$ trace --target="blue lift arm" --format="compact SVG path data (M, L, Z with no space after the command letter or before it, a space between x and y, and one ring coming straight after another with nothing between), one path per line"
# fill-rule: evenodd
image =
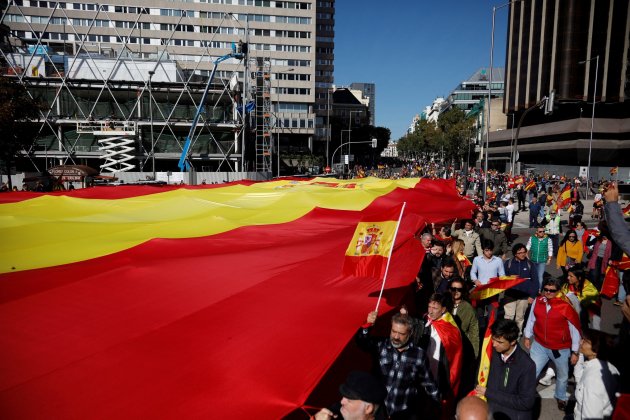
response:
M201 115L205 108L205 103L208 92L218 66L222 62L231 58L244 59L244 53L240 51L242 50L241 44L239 41L239 47L238 51L233 45L233 52L229 54L220 57L215 60L213 64L213 68L204 90L193 120L181 154L178 166L182 172L189 171L191 166L188 160L189 150L191 146L193 137Z

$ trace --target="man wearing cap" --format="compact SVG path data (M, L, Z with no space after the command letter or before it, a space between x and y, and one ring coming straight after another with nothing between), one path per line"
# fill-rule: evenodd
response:
M339 390L342 397L340 405L340 413L343 419L348 420L376 420L385 419L383 404L387 391L382 383L372 375L366 372L356 371L350 373L344 384L340 385ZM335 410L324 408L317 413L314 417L315 420L328 420L337 417Z
M370 330L377 318L377 312L373 311L368 314L366 323L359 330L356 337L356 341L360 348L370 352L373 356L375 363L374 367L376 372L386 386L387 392L384 404L391 419L417 419L418 410L418 399L423 396L421 389L434 401L439 401L439 394L437 385L430 372L429 365L424 350L413 343L410 339L413 333L414 321L408 314L397 313L392 317L390 333L390 337L374 337L369 334Z
M545 217L547 222L545 226L545 232L552 242L553 254L557 256L559 240L559 235L561 232L561 220L560 209L556 210L552 207L549 212Z

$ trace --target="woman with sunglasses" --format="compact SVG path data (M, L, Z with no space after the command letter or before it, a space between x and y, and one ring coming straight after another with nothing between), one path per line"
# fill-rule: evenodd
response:
M566 234L564 238L559 245L556 266L562 270L563 274L562 280L566 280L568 269L579 263L581 263L583 254L583 248L577 237L575 230L571 229Z
M467 299L468 299L468 292L463 280L456 278L451 281L449 288L453 303L453 308L452 313L459 325L461 330L470 342L474 351L475 359L478 355L479 351L479 332L478 323L475 310Z

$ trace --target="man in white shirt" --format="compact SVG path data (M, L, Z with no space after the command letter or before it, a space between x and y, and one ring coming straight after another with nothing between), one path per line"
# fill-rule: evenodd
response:
M507 223L506 227L505 232L508 242L508 246L511 246L512 242L512 236L511 232L513 224L514 212L514 200L513 198L509 198L508 203L506 207L507 217Z

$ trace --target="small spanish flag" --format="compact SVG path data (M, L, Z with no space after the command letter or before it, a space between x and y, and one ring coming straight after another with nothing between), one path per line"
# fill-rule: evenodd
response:
M571 187L567 184L562 191L558 200L558 208L563 208L571 202Z
M536 182L534 180L530 180L525 187L525 191L529 191L531 189L536 187Z
M466 268L472 266L472 264L468 258L463 252L459 252L456 256L457 260Z
M624 209L623 207L622 211L625 216L630 216L630 204L628 204Z
M503 276L491 278L487 284L480 286L474 288L470 295L470 300L480 300L487 299L515 286L525 281L527 279L514 275Z
M343 274L348 276L384 278L388 260L393 250L396 232L403 207L401 204L378 214L366 215L364 219L359 222L347 249L343 269Z
M478 373L478 383L480 386L487 387L487 384L491 360L493 352L493 348L491 342L491 328L494 323L497 311L493 309L490 313L487 326L484 337L480 354L480 361ZM487 398L478 396L485 400Z
M618 173L618 166L611 168L610 171L610 175L614 175Z

